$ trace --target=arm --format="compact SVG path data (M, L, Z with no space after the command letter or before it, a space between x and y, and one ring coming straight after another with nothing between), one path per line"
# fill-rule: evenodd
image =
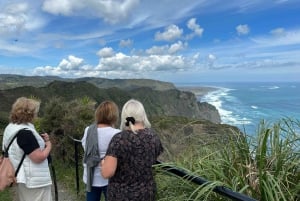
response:
M47 133L41 134L41 137L44 139L45 143L45 148L41 149L39 145L36 138L35 137L30 130L21 130L18 135L17 140L18 145L23 149L24 153L27 154L30 159L31 160L35 163L40 163L44 161L48 156L51 150L52 146L51 142L49 140L49 136Z
M39 148L37 149L36 149L28 155L31 160L35 163L40 163L44 161L48 156L51 150L52 146L51 142L48 140L49 141L45 142L46 147L43 150Z
M104 178L107 179L113 176L115 173L117 166L117 158L112 156L106 156L101 162L101 173Z

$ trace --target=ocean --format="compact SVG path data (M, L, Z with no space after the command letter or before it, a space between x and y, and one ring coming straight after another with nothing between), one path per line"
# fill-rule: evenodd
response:
M269 82L265 83L261 82L234 82L228 83L192 83L186 84L184 83L176 84L177 87L193 88L198 87L212 87L213 89L204 94L198 95L197 97L199 102L207 102L215 106L218 110L220 114L222 123L232 125L238 127L248 135L252 135L256 134L259 123L263 120L270 124L275 123L284 118L290 118L300 120L300 82Z

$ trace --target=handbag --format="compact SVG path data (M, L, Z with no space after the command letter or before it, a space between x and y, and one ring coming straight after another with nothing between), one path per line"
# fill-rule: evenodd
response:
M9 187L16 183L16 177L23 162L26 154L24 153L20 162L16 170L14 168L9 158L9 156L8 151L11 145L16 138L18 134L18 132L12 139L9 144L7 148L3 151L2 155L0 158L0 191L2 191L8 187Z

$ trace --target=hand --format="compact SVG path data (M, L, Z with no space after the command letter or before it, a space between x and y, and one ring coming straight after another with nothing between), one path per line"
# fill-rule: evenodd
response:
M41 134L42 137L45 142L48 142L50 139L48 134L46 133Z

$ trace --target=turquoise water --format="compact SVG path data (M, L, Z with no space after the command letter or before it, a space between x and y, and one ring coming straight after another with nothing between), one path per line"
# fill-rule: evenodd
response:
M203 83L181 84L177 84L177 86L209 86L216 87L216 90L210 92L204 96L197 98L201 102L207 102L215 106L218 110L221 116L222 123L233 125L238 127L250 135L256 132L257 127L260 121L264 120L268 123L273 123L278 121L283 118L291 118L300 120L300 82L271 83L271 82L266 83L260 82L253 82L247 83L235 82L233 83Z

